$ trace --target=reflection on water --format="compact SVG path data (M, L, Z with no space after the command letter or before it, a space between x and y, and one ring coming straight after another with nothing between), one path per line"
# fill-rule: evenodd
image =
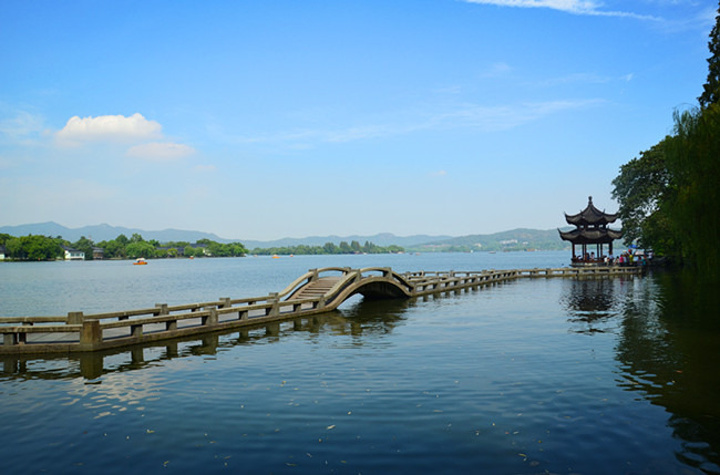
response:
M132 459L138 471L218 472L227 469L257 473L387 473L394 472L560 473L720 473L720 326L717 315L717 296L684 274L658 274L640 278L588 280L556 279L524 280L444 298L366 302L357 298L331 313L217 334L152 344L128 350L51 358L0 358L0 415L13 430L0 433L0 451L10 473L31 472L126 473L123 462Z
M142 369L174 358L215 355L220 351L237 346L261 343L278 343L291 334L304 335L309 340L321 333L339 336L352 336L351 346L380 345L383 337L391 334L394 329L404 321L404 311L413 306L415 302L402 299L383 301L367 301L354 299L352 303L343 305L340 309L328 313L247 327L243 329L169 340L141 345L128 349L72 354L66 356L46 355L35 357L31 355L0 355L3 376L8 378L27 379L61 379L80 376L88 380L95 380L104 374Z
M627 300L624 311L623 333L618 344L617 355L624 372L620 385L629 390L638 392L653 403L665 407L671 415L669 421L676 437L683 441L683 451L677 454L678 458L687 464L712 473L720 473L720 313L720 296L715 285L699 281L697 275L689 272L658 273L647 287L640 290Z
M567 309L569 316L568 320L572 324L571 331L578 333L601 333L613 330L614 323L613 319L617 314L620 303L618 297L622 292L624 286L629 285L634 280L620 277L613 279L603 279L571 280L565 281L565 291L560 301L561 305Z
M720 473L720 317L718 313L720 301L716 287L699 283L696 275L688 272L673 273L659 272L640 281L623 279L577 281L567 282L560 302L567 311L570 331L587 334L610 332L618 335L616 357L619 363L617 385L624 390L637 393L653 404L664 407L670 414L668 424L673 430L675 437L682 441L682 450L676 453L678 459L688 465L710 473Z

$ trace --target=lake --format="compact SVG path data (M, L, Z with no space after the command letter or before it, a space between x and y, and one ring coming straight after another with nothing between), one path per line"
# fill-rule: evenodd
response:
M162 343L119 352L46 358L3 358L0 376L0 454L4 473L284 473L587 473L720 473L720 331L716 301L699 292L689 275L657 273L643 277L594 280L526 279L467 292L419 299L365 302L357 296L331 312L268 332L261 328ZM96 312L262 295L281 290L309 269L328 266L391 267L397 271L460 270L561 267L569 261L569 252L520 252L514 253L265 257L152 261L146 266L132 266L130 261L0 263L0 315L63 315L70 311Z

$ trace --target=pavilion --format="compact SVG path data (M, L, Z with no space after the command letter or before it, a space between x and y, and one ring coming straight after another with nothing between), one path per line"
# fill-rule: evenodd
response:
M608 254L613 255L613 240L622 238L622 231L608 228L608 224L612 223L617 220L618 214L608 214L595 207L590 196L587 207L578 214L572 215L565 213L566 223L576 226L574 230L564 232L558 229L561 239L572 242L572 263L580 265L584 263L604 263L603 245L608 244ZM588 245L596 245L596 250L593 254L588 253ZM580 245L582 252L580 256L576 255L576 245Z

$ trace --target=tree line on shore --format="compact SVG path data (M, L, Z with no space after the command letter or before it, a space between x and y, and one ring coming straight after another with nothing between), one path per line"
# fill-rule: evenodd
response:
M654 249L656 255L665 256L675 262L697 269L702 275L712 278L720 278L720 248L717 241L720 236L720 188L717 183L720 178L720 7L710 36L709 47L711 55L708 59L709 68L707 81L698 100L699 105L689 110L675 112L673 116L674 126L673 134L666 137L620 168L620 173L613 181L613 196L619 203L619 214L622 219L625 243Z
M99 256L104 259L168 258L177 257L239 257L247 254L247 249L240 243L220 243L207 239L202 239L193 244L186 242L175 242L161 243L156 240L146 240L139 234L134 234L129 238L122 234L112 240L108 240L95 243L90 239L82 236L77 242L69 242L60 236L54 237L35 235L16 237L6 234L0 234L0 246L5 247L5 258L15 260L48 260L63 259L67 248L84 253L85 259L90 260Z
M84 260L91 260L95 258L110 259L164 258L187 257L242 257L250 252L239 242L221 243L206 239L201 239L194 243L181 241L161 243L156 240L146 240L139 234L134 234L129 238L122 234L114 239L95 243L90 239L82 236L77 242L69 242L60 236L54 237L35 235L16 237L6 234L0 234L0 247L4 248L5 258L10 260L31 261L64 259L66 248L84 253ZM367 242L362 246L356 240L349 243L342 241L339 245L329 242L322 246L309 246L303 245L263 249L258 247L251 252L257 255L309 255L332 254L358 254L362 253L373 254L402 252L404 248L394 245L383 247Z
M396 245L384 246L379 246L367 240L362 246L358 241L354 240L349 243L342 241L337 245L331 242L327 242L322 246L313 246L303 245L265 248L257 248L253 249L252 254L261 255L312 255L335 254L373 254L396 253L404 252L404 248Z

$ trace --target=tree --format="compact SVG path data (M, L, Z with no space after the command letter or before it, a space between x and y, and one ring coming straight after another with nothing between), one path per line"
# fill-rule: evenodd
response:
M650 229L654 229L653 235L657 238L662 238L657 234L660 229L657 224L663 221L661 216L665 211L661 209L661 204L666 197L670 180L670 175L667 169L665 154L667 143L673 139L667 136L663 141L640 153L640 156L621 166L620 173L612 182L613 186L612 197L619 202L619 215L623 224L624 242L629 245L637 240L642 247L652 247L651 243L647 242L647 234Z
M7 253L10 258L20 260L50 260L59 258L63 256L63 250L61 246L61 239L49 237L32 235L21 237L8 239L5 244Z
M148 243L143 241L144 242L132 242L127 245L125 249L128 257L133 258L150 258L155 256L155 247Z
M708 59L708 73L707 80L703 87L703 92L698 99L700 106L704 109L712 104L716 104L720 102L720 7L719 7L715 25L710 34L710 40L708 45L711 55Z
M93 250L94 244L92 240L86 238L86 237L82 236L77 242L71 244L71 247L79 251L84 252L85 258L87 260L93 260Z
M702 108L675 114L675 137L666 149L668 170L672 177L671 188L673 195L667 206L674 233L678 238L683 259L693 264L704 274L710 276L719 276L720 256L718 241L720 234L720 188L717 181L720 176L720 102Z

